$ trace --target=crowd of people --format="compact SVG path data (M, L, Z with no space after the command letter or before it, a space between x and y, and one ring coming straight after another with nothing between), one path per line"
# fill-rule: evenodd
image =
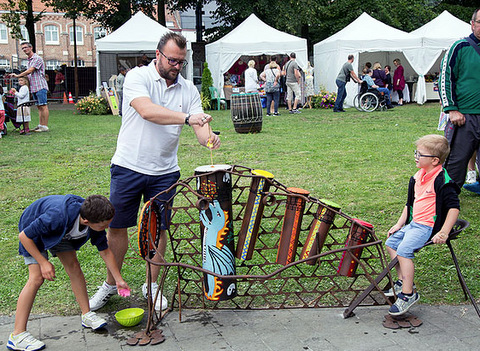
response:
M113 295L130 288L120 275L128 244L128 228L136 225L140 203L170 188L180 177L177 155L180 132L184 126L192 128L200 146L215 149L220 148L220 139L211 129L212 116L203 112L199 94L192 82L184 79L179 72L186 64L186 38L174 32L169 32L159 40L154 61L133 69L125 77L122 85L123 95L123 116L115 153L111 160L110 200L96 194L85 199L74 195L54 195L39 199L26 208L19 221L20 252L28 268L29 278L18 299L14 330L8 339L7 348L15 350L40 350L46 346L27 331L28 318L38 290L45 280L55 280L55 269L48 259L48 251L59 258L71 280L71 285L81 310L81 322L84 327L98 329L106 325L106 321L93 312L104 306ZM458 195L465 179L469 161L480 146L480 91L476 85L480 78L480 14L476 9L471 20L472 35L458 41L447 51L442 63L439 84L439 93L444 110L450 114L445 136L427 135L417 140L414 160L419 171L410 179L406 204L396 224L388 231L386 245L392 259L398 258L397 272L399 280L384 294L397 297L396 302L389 308L389 313L396 316L405 314L420 298L414 283L414 252L423 246L431 237L435 244L445 243L459 213ZM358 83L366 81L369 86L389 96L391 91L400 91L405 83L400 59L393 60L396 67L393 77L389 79L390 67L376 63L372 66L366 65L363 78L357 76L353 68L354 56L350 55L337 76L338 96L333 112L342 112L346 93L345 85L351 79ZM267 113L278 114L278 92L281 76L286 77L288 106L291 113L298 113L300 74L293 52L281 69L274 56L259 77L268 85L267 97L271 103L267 105ZM43 62L31 49L31 45L24 43L21 48L29 58L29 66L26 71L14 76L22 79L21 88L14 92L20 100L29 86L38 104L40 119L39 131L47 131L48 112ZM88 300L85 280L75 252L89 240L96 246L106 265L107 271L106 279L93 296ZM162 208L159 246L153 260L162 261L166 248L166 232L170 210ZM152 267L152 285L143 284L142 290L146 298L150 289L152 299L157 295L159 266ZM167 308L167 299L158 293L158 299L153 302L157 311ZM256 71L250 71L251 86L258 84ZM162 197L167 201L175 190L171 190Z

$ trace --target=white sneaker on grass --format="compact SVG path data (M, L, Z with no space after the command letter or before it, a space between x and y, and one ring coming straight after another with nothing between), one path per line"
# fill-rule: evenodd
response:
M402 291L403 285L403 281L401 280L397 280L391 288L383 291L386 297L393 297L394 295L394 290L397 297ZM414 282L413 286L413 290L416 290L416 286Z
M45 348L45 344L41 341L33 337L29 332L25 331L17 335L10 334L7 345L7 348L11 350L31 350L29 351L41 350Z
M471 170L467 172L467 175L465 183L468 184L472 184L476 182L477 181L477 177L476 172L475 170Z
M106 320L98 316L95 312L91 311L81 316L83 317L82 318L82 326L86 328L91 328L95 330L105 327L107 324Z
M168 301L167 300L164 296L159 293L159 295L156 301L154 301L155 303L155 310L159 311L167 309L168 305ZM151 286L152 302L155 298L156 294L159 287L157 283L152 283ZM148 286L145 282L142 287L143 296L147 299L148 288L147 290Z
M89 303L89 304L91 311L95 311L99 309L105 305L108 301L109 298L114 295L117 294L117 287L113 285L110 285L105 282L103 282L102 286L99 286L97 292L90 298Z

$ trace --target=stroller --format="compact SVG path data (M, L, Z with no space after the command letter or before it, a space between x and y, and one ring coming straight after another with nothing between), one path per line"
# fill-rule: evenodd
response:
M4 128L2 133L3 135L7 135L7 126L8 128L7 122L11 122L13 125L14 129L18 129L22 126L22 122L16 122L17 109L15 107L14 100L14 96L6 95L5 94L6 99L4 103L5 111L5 115Z

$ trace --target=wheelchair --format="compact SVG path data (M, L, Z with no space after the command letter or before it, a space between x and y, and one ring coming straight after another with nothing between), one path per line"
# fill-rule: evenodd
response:
M361 85L359 93L355 96L354 101L354 105L357 110L362 112L372 112L376 110L387 111L387 100L384 93L380 92L374 88L368 88L367 82L363 81Z

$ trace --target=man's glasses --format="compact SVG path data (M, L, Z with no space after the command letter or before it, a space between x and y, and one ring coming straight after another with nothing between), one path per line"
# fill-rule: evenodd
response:
M181 65L183 69L188 63L187 61L183 60L178 60L170 58L167 57L163 52L159 51L162 55L163 56L166 58L169 65L174 66Z
M433 158L437 157L438 159L438 156L432 155L428 155L422 154L416 150L415 149L414 156L417 160L418 159L422 157L428 157Z

